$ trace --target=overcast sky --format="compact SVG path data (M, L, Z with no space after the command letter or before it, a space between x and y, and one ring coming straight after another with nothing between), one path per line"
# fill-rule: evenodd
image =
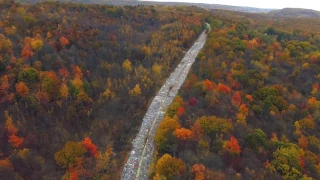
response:
M187 2L204 3L217 4L221 4L239 6L257 7L260 8L272 8L279 9L287 7L296 8L304 8L311 9L320 10L320 1L318 0L146 0L149 1L170 2Z

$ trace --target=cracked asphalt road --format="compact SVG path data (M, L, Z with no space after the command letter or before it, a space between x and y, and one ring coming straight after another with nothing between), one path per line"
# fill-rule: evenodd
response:
M190 69L196 58L198 54L203 47L206 41L207 35L204 31L199 37L192 47L191 47L182 60L176 68L171 74L157 94L150 105L143 119L141 127L139 132L133 141L132 150L125 166L122 172L121 180L147 180L149 173L149 167L152 163L155 145L154 144L154 136L157 128L159 124L164 117L165 113L165 109L170 105L177 94L180 88L184 82L188 74Z

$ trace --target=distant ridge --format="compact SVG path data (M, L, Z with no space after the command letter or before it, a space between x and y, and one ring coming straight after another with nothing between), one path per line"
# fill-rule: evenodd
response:
M320 18L320 11L313 10L309 9L293 8L285 8L283 9L270 11L268 14L269 15L273 17L291 17L308 18Z
M194 3L174 2L161 2L149 1L129 0L16 0L17 2L26 3L32 3L32 4L40 2L51 1L70 2L75 3L96 4L100 4L121 5L130 5L134 6L141 5L160 5L175 6L179 6L183 5L188 6L197 6L206 9L220 9L224 10L235 11L251 13L267 13L275 9L263 9L251 7L232 6L226 5L214 4Z
M68 2L73 3L96 4L106 4L118 6L123 5L135 6L142 5L155 5L178 6L195 6L210 10L214 9L218 9L232 11L248 13L261 13L265 14L270 17L281 18L295 17L302 18L320 18L320 11L309 9L295 8L273 9L267 9L251 7L237 6L233 6L217 4L194 3L180 2L161 2L151 1L129 0L16 0L17 2L26 3L30 3L32 4L42 2L51 1Z
M219 9L233 11L245 12L252 13L267 13L275 9L267 9L250 7L240 6L234 6L217 4L213 4L197 3L192 3L174 2L163 2L145 1L137 1L144 4L148 4L173 5L192 5L200 7L206 9Z

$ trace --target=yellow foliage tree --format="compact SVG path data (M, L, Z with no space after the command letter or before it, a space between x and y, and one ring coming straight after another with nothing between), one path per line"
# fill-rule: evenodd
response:
M42 40L38 39L33 39L31 42L31 46L34 51L40 51L42 49L43 45L43 44Z
M174 130L180 128L181 126L176 118L165 117L160 123L155 134L154 140L157 145L158 149L167 149L170 144L170 136L172 136Z
M5 27L4 30L6 34L11 35L15 33L16 33L16 27L12 25L11 27Z
M163 66L156 64L158 63L155 63L152 68L153 73L155 73L155 75L160 76L161 75L162 67Z
M2 50L6 50L12 48L12 43L9 39L5 38L5 36L1 34L0 35L0 52Z
M81 79L77 78L75 78L75 79L71 81L71 84L77 88L79 88L79 89L83 87L83 83Z
M131 95L136 96L140 95L141 93L141 89L139 84L136 84L136 85L130 92Z
M206 134L212 137L218 136L218 137L231 130L232 128L232 123L226 119L217 117L215 116L204 116L198 119L197 119L195 123L197 123Z
M184 162L180 159L175 158L168 154L164 154L157 162L156 167L156 172L157 176L163 176L168 180L172 180L176 179L184 173L186 169L186 166Z
M60 94L63 99L66 99L68 95L69 94L67 85L66 84L62 84L60 88Z
M128 74L129 73L132 72L132 68L130 60L127 59L123 62L122 66L125 70Z
M98 152L98 154L95 160L96 163L92 173L97 176L101 176L102 175L101 179L113 179L112 176L114 174L113 172L113 168L115 163L112 157L113 157L113 151L111 147L107 147L107 149L105 153Z
M86 152L86 150L80 142L72 142L70 141L66 143L62 150L55 153L54 158L56 160L57 164L63 167L68 167L76 162L77 158L81 158Z
M115 98L116 94L113 92L108 88L107 88L102 95L104 98L111 99Z

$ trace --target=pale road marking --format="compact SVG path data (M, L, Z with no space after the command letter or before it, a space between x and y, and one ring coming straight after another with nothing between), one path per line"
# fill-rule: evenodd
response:
M148 170L153 158L154 148L154 142L153 142L156 129L163 118L164 118L165 110L171 103L177 94L180 88L187 76L191 67L194 62L197 55L200 51L204 45L206 40L206 35L205 30L199 37L198 39L185 55L185 56L175 70L169 77L153 100L148 109L143 119L141 127L139 132L136 137L133 141L133 147L127 162L123 170L121 177L122 180L148 180Z

